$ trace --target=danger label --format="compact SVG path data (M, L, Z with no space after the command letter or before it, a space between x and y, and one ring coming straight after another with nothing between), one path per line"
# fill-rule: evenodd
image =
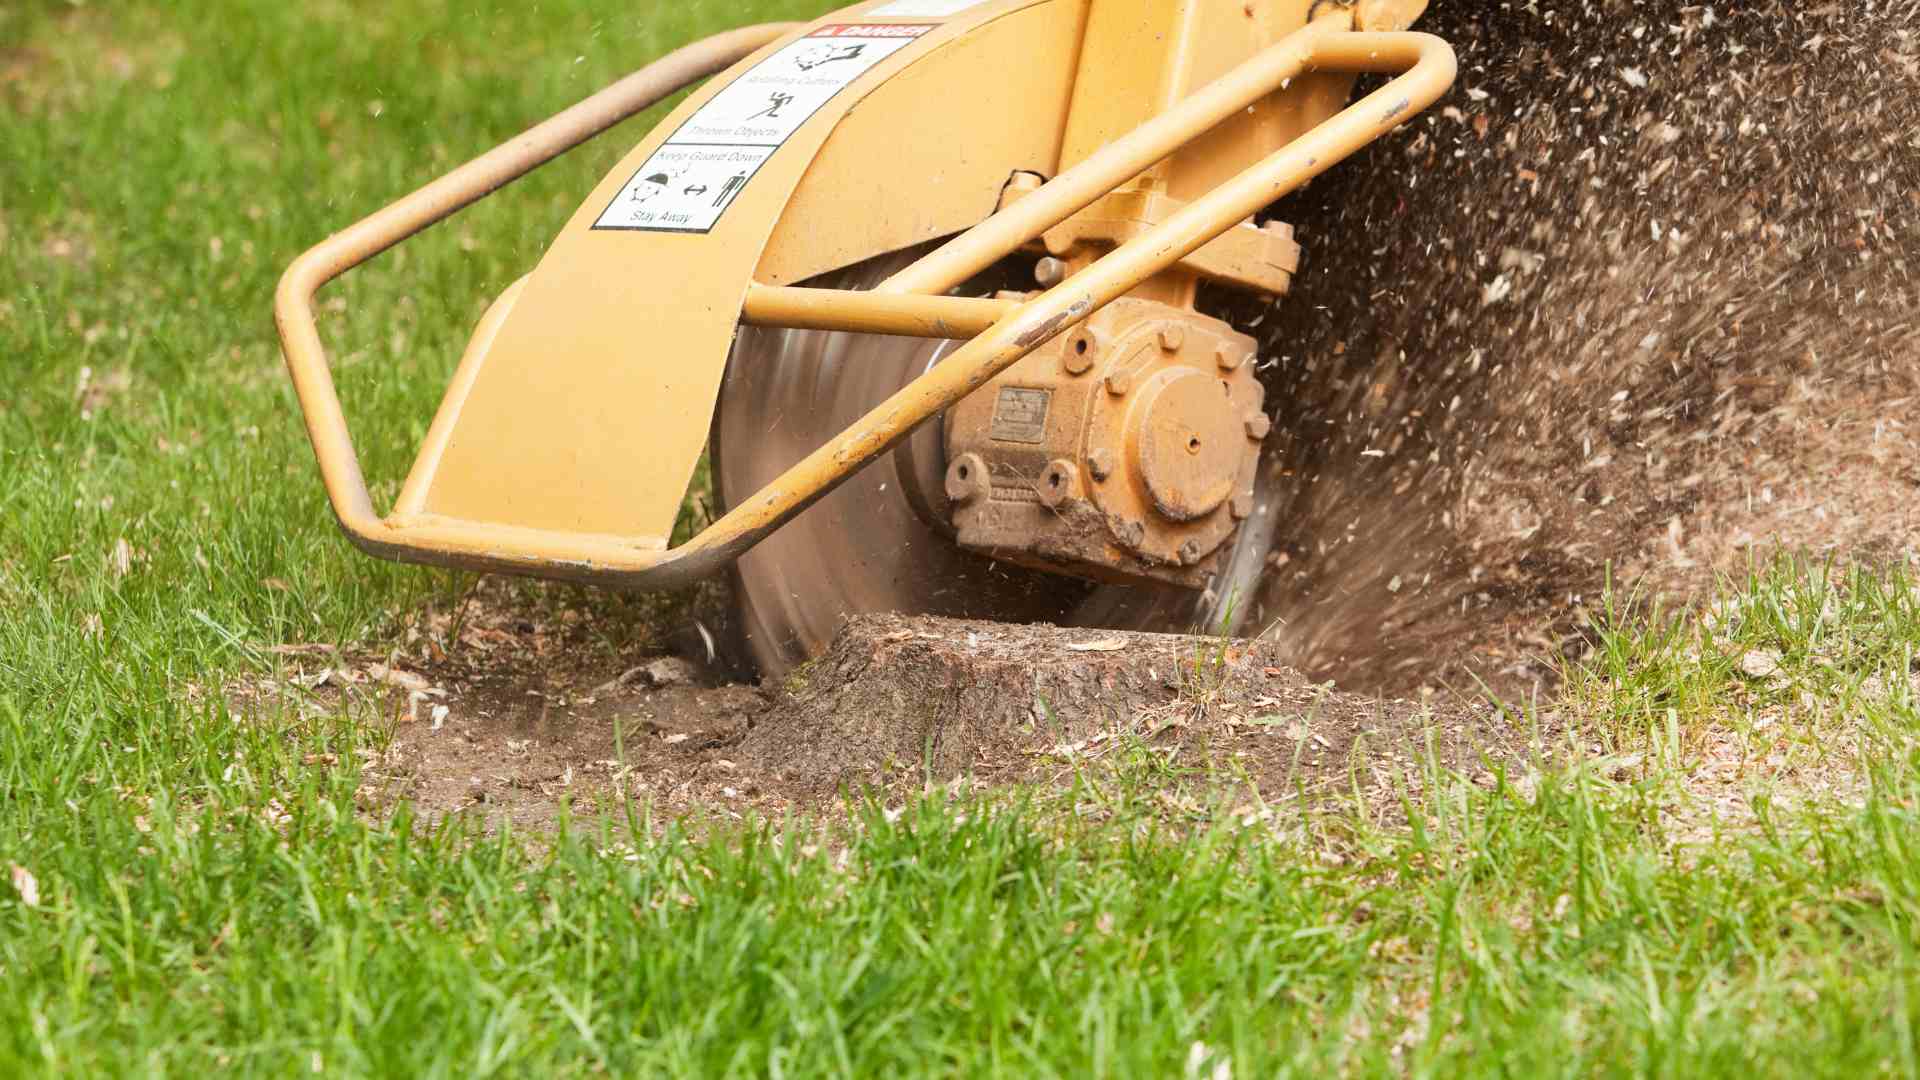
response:
M822 27L776 51L708 100L653 152L597 219L594 229L694 232L709 232L767 159L813 114L862 74L933 28L908 25L834 25Z

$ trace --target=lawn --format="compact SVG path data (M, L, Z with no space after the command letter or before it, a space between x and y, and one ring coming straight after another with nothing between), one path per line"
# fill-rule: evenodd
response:
M234 704L233 680L276 669L283 642L391 645L410 612L460 596L470 577L376 563L350 551L328 514L272 334L269 296L280 269L307 244L688 39L735 23L818 14L811 3L304 3L86 4L31 0L0 9L0 870L0 1074L251 1072L471 1076L501 1073L1240 1076L1352 1073L1915 1075L1920 1005L1919 592L1903 563L1848 569L1784 559L1674 617L1621 600L1557 699L1514 710L1515 722L1569 733L1547 764L1478 778L1412 774L1401 805L1255 803L1214 779L1122 760L1065 787L994 791L959 785L775 820L662 822L643 804L577 806L554 834L528 836L364 807L356 764L391 735L380 713ZM649 121L640 120L376 262L323 294L326 333L377 503L391 499L471 324ZM609 639L651 633L649 602L532 587L517 602L587 610Z

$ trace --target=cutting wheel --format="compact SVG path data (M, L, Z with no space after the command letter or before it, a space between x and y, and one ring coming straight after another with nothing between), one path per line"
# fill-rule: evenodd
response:
M1226 597L1248 588L1218 588L1207 592L1099 585L991 560L956 547L945 530L944 459L937 420L862 470L749 551L735 564L736 627L749 658L762 674L778 675L822 651L845 618L859 613L894 612L1144 630L1217 630L1241 621ZM846 333L742 327L729 360L712 432L713 492L722 509L733 507L952 351L956 342ZM921 254L918 249L879 257L806 283L814 287L868 290ZM1271 521L1259 512L1238 532L1224 577L1249 582L1260 566Z

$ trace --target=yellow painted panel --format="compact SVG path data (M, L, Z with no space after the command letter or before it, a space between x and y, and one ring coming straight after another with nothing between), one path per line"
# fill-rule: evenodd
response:
M846 24L862 24L857 8L824 18L799 37L772 46L696 92L599 184L530 275L478 370L424 494L424 516L563 533L621 537L637 547L663 548L701 452L741 303L768 236L809 163L839 119L875 86L1018 0L1001 0L931 27L896 21L889 31L846 31ZM764 130L777 149L747 144ZM835 89L834 80L858 67L861 72Z
M1046 0L993 20L954 44L931 55L872 92L836 128L810 166L769 241L756 277L767 284L786 285L886 252L963 230L993 213L1008 175L1019 169L1051 175L1056 168L1088 0Z

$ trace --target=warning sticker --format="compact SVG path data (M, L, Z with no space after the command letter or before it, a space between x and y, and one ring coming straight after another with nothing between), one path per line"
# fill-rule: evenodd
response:
M870 17L944 17L952 15L985 2L985 0L891 0L893 1L864 13Z
M776 51L708 100L650 155L593 225L597 229L707 233L766 160L815 112L866 71L933 28L913 25L826 25Z
M668 143L657 149L596 222L594 228L706 232L776 146L716 146Z

